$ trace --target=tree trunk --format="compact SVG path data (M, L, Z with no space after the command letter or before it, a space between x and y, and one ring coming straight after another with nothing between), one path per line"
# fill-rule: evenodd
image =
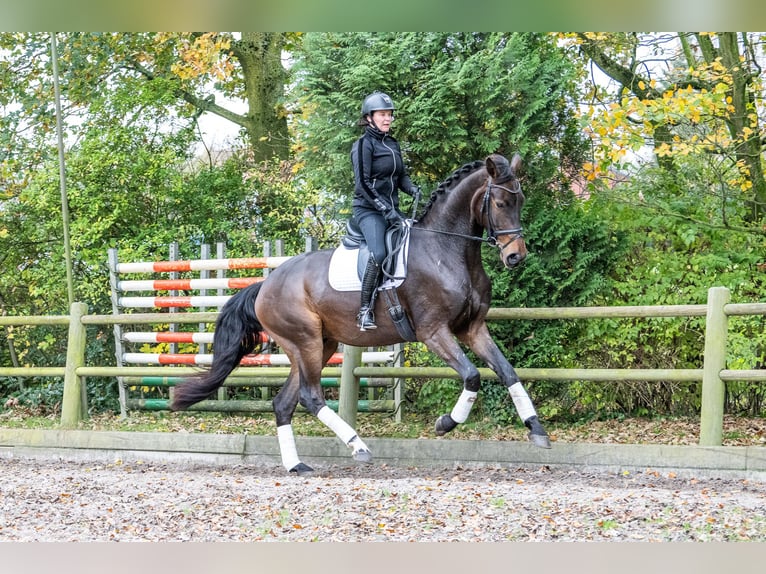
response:
M242 124L248 135L256 161L266 161L274 158L287 159L290 152L287 121L282 102L287 74L281 61L284 36L280 33L258 32L243 32L241 39L232 44L232 52L241 65L245 84L245 96L248 106L248 111L244 116Z
M760 131L750 88L752 77L750 71L741 57L736 33L731 32L718 33L721 62L732 74L732 85L730 91L734 111L726 120L732 139L743 143L735 147L736 160L743 163L747 167L753 188L753 208L751 212L752 221L756 221L766 214L766 185L761 158L761 144L759 136ZM746 128L752 131L747 132Z

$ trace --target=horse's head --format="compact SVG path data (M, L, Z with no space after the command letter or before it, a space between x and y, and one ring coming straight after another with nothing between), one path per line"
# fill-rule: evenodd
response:
M489 241L499 247L501 260L507 268L512 268L522 262L528 254L521 227L521 213L525 198L517 174L521 164L521 157L517 154L509 161L501 155L493 154L486 158L485 165L489 178L481 200L480 220L487 231Z

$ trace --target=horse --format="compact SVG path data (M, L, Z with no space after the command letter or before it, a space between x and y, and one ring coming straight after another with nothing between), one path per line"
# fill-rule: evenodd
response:
M490 305L491 285L482 263L481 246L485 243L497 248L503 265L509 270L522 262L527 254L520 218L525 199L518 176L522 158L516 153L510 161L498 153L461 166L435 189L419 218L406 220L409 228L409 252L406 277L396 292L417 338L458 373L464 386L451 412L437 417L434 434L441 437L467 420L480 388L480 372L463 350L461 343L470 349L496 373L509 392L517 412L529 431L528 438L536 447L551 448L550 440L521 381L489 333L485 319ZM351 450L354 461L370 463L373 453L354 429L326 404L320 384L321 371L341 343L359 347L391 345L405 340L384 311L384 300L376 299L377 330L360 331L356 322L360 294L336 291L329 283L328 274L333 248L296 255L272 271L263 282L256 283L236 293L222 308L217 319L213 344L214 358L208 368L176 385L170 405L172 411L182 410L208 397L261 341L264 330L290 359L290 373L273 401L282 466L291 474L304 475L314 471L298 457L291 421L298 403L332 430Z

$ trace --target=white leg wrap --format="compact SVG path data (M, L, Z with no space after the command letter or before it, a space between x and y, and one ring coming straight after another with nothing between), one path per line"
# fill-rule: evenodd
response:
M477 392L469 391L464 388L457 402L450 413L450 417L457 423L464 423L468 417L478 394Z
M532 402L520 381L509 387L509 392L518 413L522 421L526 421L531 417L537 414Z
M281 456L283 466L289 471L300 463L296 447L292 426L290 424L277 427L277 432Z
M317 418L333 431L343 443L353 448L354 454L360 450L369 450L362 440L358 437L356 431L329 407L325 406L317 413Z

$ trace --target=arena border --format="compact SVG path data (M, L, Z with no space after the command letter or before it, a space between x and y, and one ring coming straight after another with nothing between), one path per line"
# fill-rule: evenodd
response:
M481 440L368 438L367 442L374 455L373 464L406 467L518 467L522 466L570 468L574 470L595 469L622 472L654 471L698 478L738 478L766 482L766 447L632 444L570 443L554 442L552 449L540 449L528 443ZM85 461L108 463L155 462L200 465L259 465L278 466L280 462L279 448L276 436L258 436L242 434L163 433L125 431L52 430L36 429L0 429L0 458ZM354 465L349 452L335 437L296 437L296 442L304 460L319 470L330 465Z

